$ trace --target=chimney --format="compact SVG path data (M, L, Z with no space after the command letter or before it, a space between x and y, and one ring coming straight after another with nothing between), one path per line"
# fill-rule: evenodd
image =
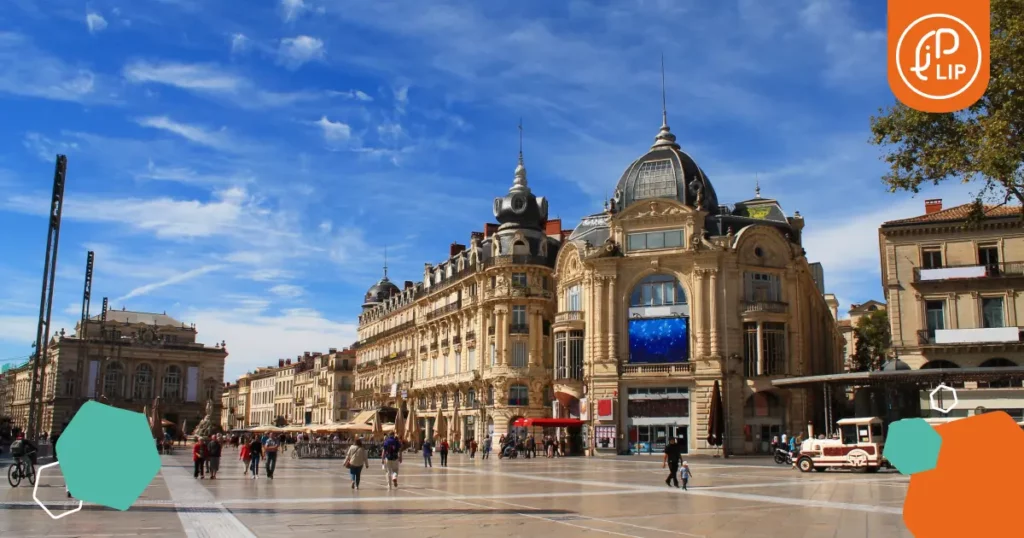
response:
M560 236L561 230L561 219L555 219L553 220L548 220L545 224L545 234L549 236Z
M284 359L279 359L278 368L282 367L286 364L285 363Z
M334 354L337 352L337 348L332 348L334 347L330 348L329 349L329 354Z
M305 351L303 354L303 358L309 358L311 355L312 354L308 351Z
M290 366L292 363L291 359L287 359L285 362L286 365Z
M449 257L453 257L457 255L466 250L466 246L458 243L453 242L450 246Z
M408 290L408 289L412 289L415 285L414 281L407 280L405 282L404 280L404 285L403 289Z
M484 232L475 231L471 233L471 241L475 239L478 241L482 241L485 237Z
M925 206L926 216L940 211L944 208L943 207L942 199L926 199L925 202Z
M489 237L494 234L498 231L499 224L489 223L485 223L484 230L484 236L485 238Z

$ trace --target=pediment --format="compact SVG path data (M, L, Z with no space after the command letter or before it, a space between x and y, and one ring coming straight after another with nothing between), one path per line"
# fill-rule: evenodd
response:
M613 221L656 221L660 219L669 219L674 220L695 218L697 211L671 199L652 199L648 201L637 202L629 206L624 210L613 217Z

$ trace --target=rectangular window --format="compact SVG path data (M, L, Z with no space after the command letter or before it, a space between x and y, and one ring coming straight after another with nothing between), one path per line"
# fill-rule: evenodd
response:
M436 357L432 359L432 376L436 377L438 374L438 361L437 357Z
M988 267L998 267L999 262L998 249L997 245L984 245L978 247L978 256L979 264Z
M677 248L683 245L683 230L669 230L667 231L661 231L627 234L627 250L632 251L669 248Z
M475 348L470 348L468 351L468 367L469 371L473 371L476 369L475 360Z
M511 280L513 286L515 287L524 288L528 286L528 281L526 273L513 273Z
M443 375L447 376L449 373L449 364L450 362L449 357L446 353L441 359L443 362Z
M929 300L925 302L927 329L927 333L930 341L934 343L935 331L944 329L945 307L945 300Z
M569 288L567 296L567 311L582 311L582 293L581 286L578 284Z
M528 346L526 341L520 340L514 340L512 348L512 367L517 368L523 368L527 367L528 361Z
M927 249L922 251L922 269L934 269L943 267L941 250L937 249Z
M754 377L758 375L757 368L758 357L757 334L757 324L752 322L744 323L744 355L745 377Z
M490 344L490 364L491 366L495 366L497 361L496 362L497 357L496 350L496 346L494 343Z
M527 317L526 306L522 305L515 305L512 309L512 324L516 326L522 327L527 325Z
M771 322L764 322L762 328L762 346L764 375L782 375L786 373L786 325L783 323Z
M567 363L567 342L566 338L567 334L564 332L556 333L555 342L555 379L564 379L568 378Z
M982 308L983 328L1000 328L1005 326L1004 321L1004 302L1002 297L993 297L991 298L982 298Z
M584 331L569 331L567 371L567 377L570 379L579 380L583 380L584 350Z
M529 402L528 387L524 385L512 385L509 389L509 406L528 406Z
M782 295L781 288L781 280L778 275L767 273L761 273L747 272L745 275L745 293L746 301L751 302L781 302Z
M455 372L456 374L461 373L461 352L456 350L455 355L455 366L454 364Z

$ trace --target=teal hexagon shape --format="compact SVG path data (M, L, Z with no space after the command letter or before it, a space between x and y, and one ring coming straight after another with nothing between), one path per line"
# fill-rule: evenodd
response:
M931 425L921 418L901 419L889 425L883 455L901 474L909 475L928 471L936 468L942 441L942 437Z
M82 406L57 441L60 466L70 493L77 499L123 511L128 509L141 495L159 471L161 463L147 417L140 413L113 407L90 400Z

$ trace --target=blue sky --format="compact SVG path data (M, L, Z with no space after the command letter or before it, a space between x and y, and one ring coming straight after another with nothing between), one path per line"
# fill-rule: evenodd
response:
M748 199L758 177L764 195L805 216L808 258L825 263L826 285L844 304L879 298L877 226L885 220L921 214L925 197L943 197L947 205L968 200L964 187L931 188L917 198L885 192L878 149L868 145L870 115L893 100L885 79L885 2L881 0L666 0L477 2L390 0L254 0L244 3L210 0L63 1L8 0L0 19L0 361L27 357L34 335L54 154L66 153L69 163L53 325L71 329L79 313L86 251L96 251L93 312L106 295L114 308L163 312L198 326L200 341L228 341L228 378L282 357L351 344L363 292L379 277L386 244L393 280L420 279L424 262L438 263L452 241L464 242L490 218L491 199L507 191L515 166L519 117L523 118L530 183L568 227L600 206L627 165L649 147L660 123L660 54L666 55L669 121L681 144L708 173L723 203Z

